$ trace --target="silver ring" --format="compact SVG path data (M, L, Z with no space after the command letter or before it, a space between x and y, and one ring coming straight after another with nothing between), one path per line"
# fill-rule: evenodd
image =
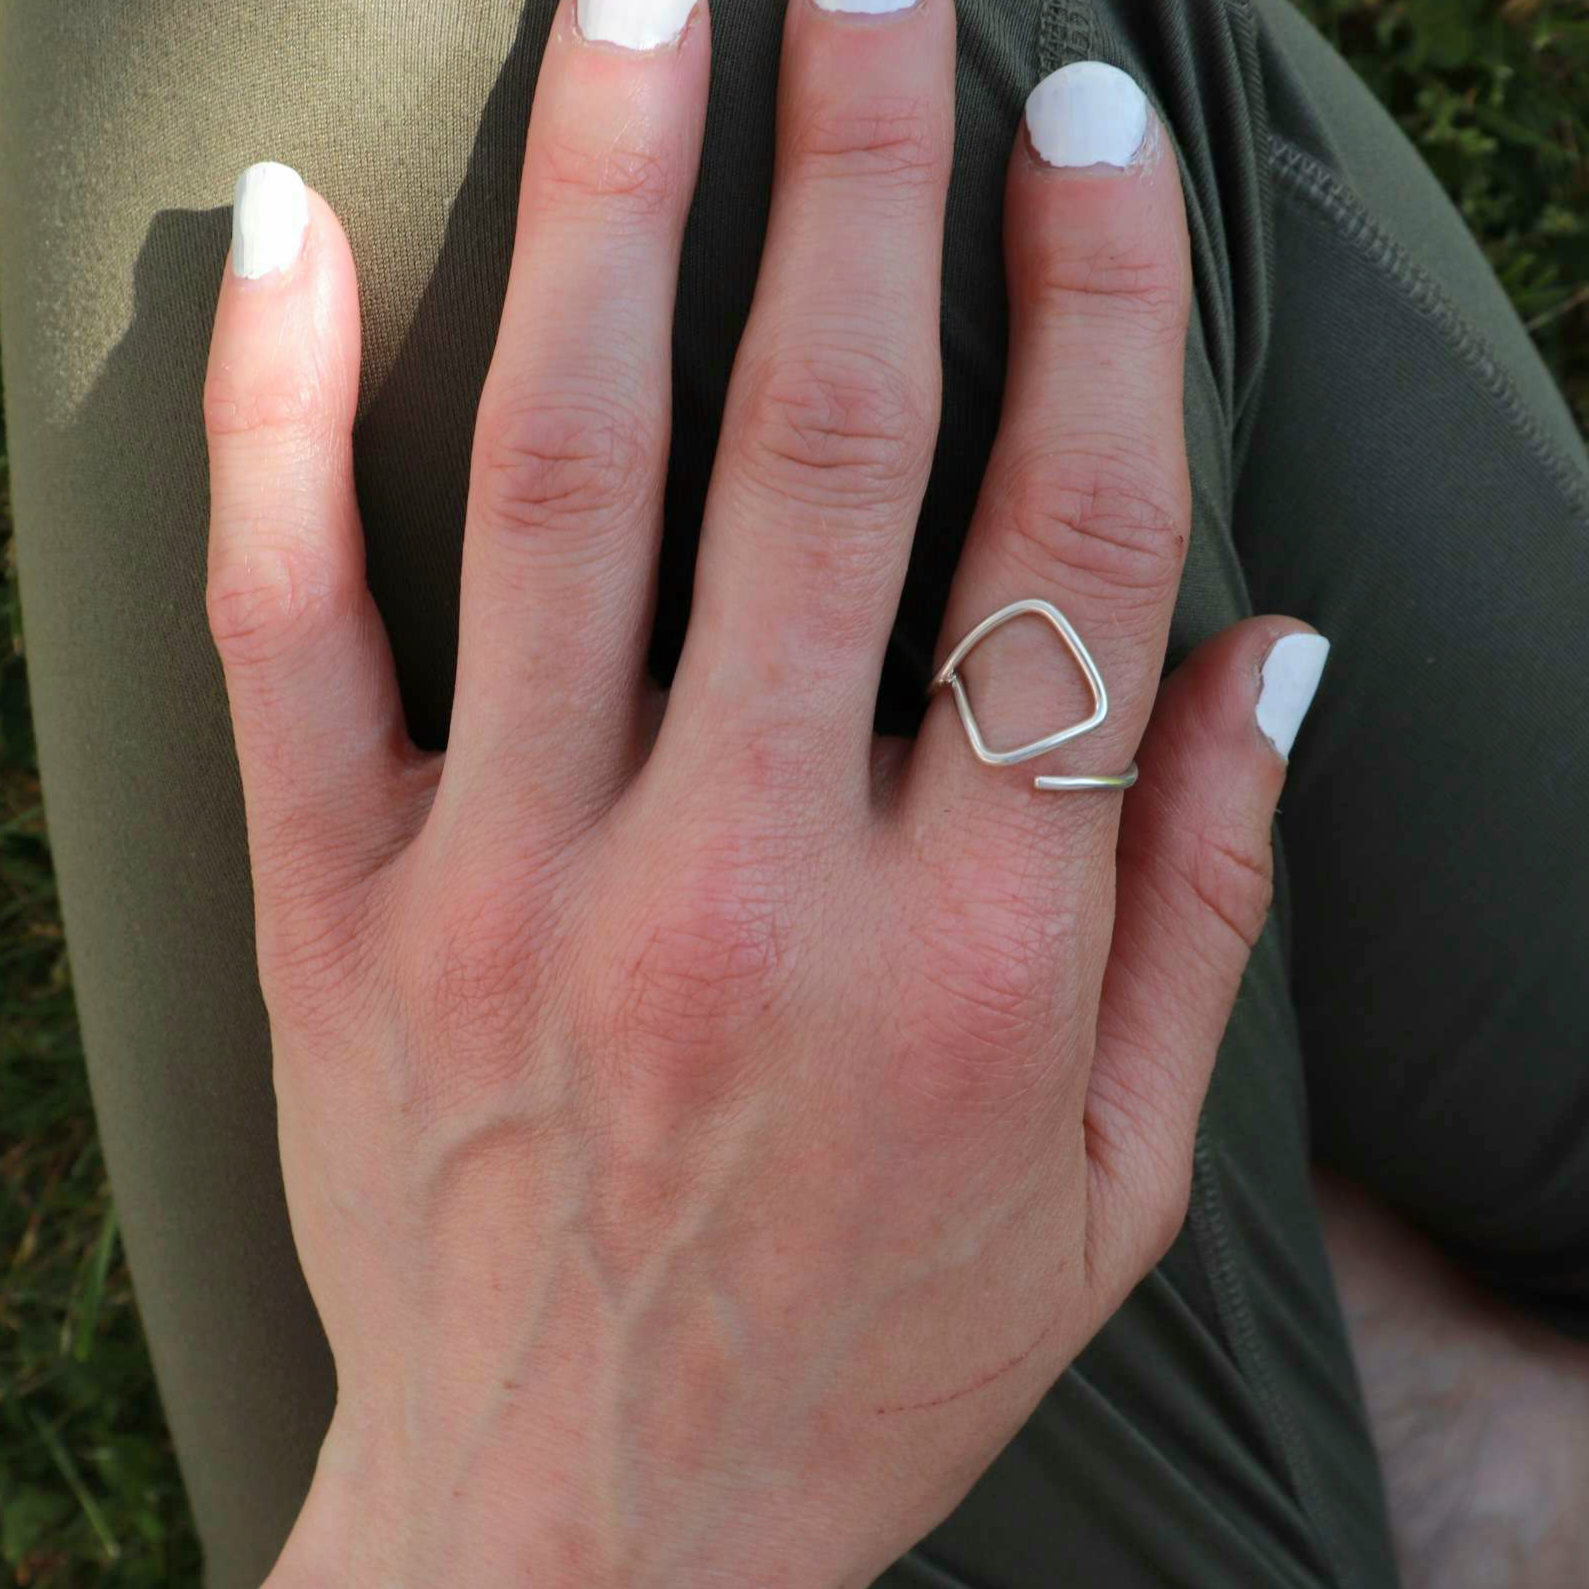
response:
M959 641L927 687L929 695L947 685L951 690L974 754L986 765L1010 765L1036 757L1100 726L1108 716L1109 702L1101 674L1076 630L1060 610L1048 601L1034 598L1013 602L981 621ZM1079 666L1091 689L1095 707L1087 719L1009 751L991 751L983 740L957 667L978 643L1003 623L1026 613L1041 615L1055 628ZM1123 773L1112 775L1068 776L1038 776L1033 781L1037 790L1127 789L1137 781L1138 770L1134 760Z

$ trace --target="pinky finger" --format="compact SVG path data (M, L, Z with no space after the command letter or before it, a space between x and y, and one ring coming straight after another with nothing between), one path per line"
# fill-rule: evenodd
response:
M1246 966L1267 919L1272 887L1272 825L1293 739L1313 697L1329 648L1326 640L1291 618L1263 617L1239 623L1202 645L1162 684L1139 755L1140 781L1124 801L1119 839L1115 928L1102 996L1086 1118L1097 1222L1090 1239L1094 1275L1137 1279L1158 1260L1180 1227L1189 1194L1195 1130L1217 1052Z
M250 167L237 184L233 246L219 295L204 393L211 499L206 599L209 626L223 664L244 791L256 892L261 900L310 879L316 889L332 888L380 862L405 826L403 788L412 790L421 760L406 736L388 639L364 578L364 549L353 484L352 437L361 356L355 268L343 230L330 209L289 167L268 163Z

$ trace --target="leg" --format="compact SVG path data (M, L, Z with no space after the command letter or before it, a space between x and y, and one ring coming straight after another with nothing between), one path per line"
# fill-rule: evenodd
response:
M373 576L386 599L416 733L429 744L444 736L450 690L464 482L474 401L486 367L506 273L525 112L549 9L458 4L415 7L324 6L157 3L126 12L78 0L0 5L1 207L8 218L0 268L15 493L35 712L78 1003L99 1121L144 1324L215 1586L243 1589L264 1579L302 1502L334 1400L332 1364L298 1267L280 1189L267 1024L256 986L241 799L219 667L207 637L203 598L208 486L199 398L236 173L264 152L298 163L341 209L365 267L366 358L361 457Z
M1407 1589L1563 1589L1581 1581L1589 1536L1581 1500L1589 1488L1589 1341L1577 1340L1527 1315L1464 1273L1425 1238L1350 1184L1325 1174L1317 1179L1326 1237L1386 1474L1397 1548Z
M1409 149L1384 138L1381 110L1289 9L1264 4L1271 50L1300 85L1274 104L1277 279L1305 282L1306 314L1277 314L1261 409L1237 510L1238 535L1259 603L1303 613L1342 642L1281 807L1295 897L1293 964L1318 1153L1432 1236L1444 1253L1345 1186L1325 1197L1326 1225L1390 1487L1397 1540L1409 1585L1574 1583L1589 1537L1581 1507L1589 1381L1589 1009L1583 996L1586 950L1573 905L1585 884L1583 638L1574 597L1589 575L1589 466L1565 408L1461 223ZM1372 372L1336 423L1321 427L1343 368Z
M202 619L204 484L196 399L227 216L176 208L219 203L238 168L265 152L298 163L345 215L363 270L368 344L358 463L372 583L392 631L415 737L441 744L450 696L458 545L471 416L506 271L519 145L548 7L532 5L519 29L462 5L424 36L360 11L289 28L287 8L146 6L135 21L94 23L81 0L46 11L9 0L1 58L19 158L6 169L5 213L33 220L6 249L3 288L33 673L50 810L100 1115L155 1355L217 1585L258 1581L287 1531L330 1406L330 1369L298 1276L278 1193L270 1119L268 1038L253 987L242 832L224 706ZM1375 1469L1308 1190L1301 1063L1276 931L1260 948L1210 1099L1189 1232L941 1531L897 1568L901 1582L942 1582L940 1561L978 1582L1043 1581L1066 1552L1099 1581L1304 1583L1393 1582ZM1175 640L1178 650L1251 608L1230 530L1236 478L1251 441L1270 313L1265 276L1272 210L1259 34L1244 6L1146 9L1127 18L1036 0L1031 7L969 6L962 20L960 159L951 200L944 435L879 711L885 730L913 728L942 602L997 413L1004 336L998 207L1003 161L1025 91L1043 70L1091 53L1127 65L1150 87L1176 134L1188 179L1200 286L1187 389L1198 518ZM749 300L769 177L778 7L737 7L718 19L719 67L680 306L676 430L655 664L668 677L682 636L694 535L733 342ZM200 167L169 143L170 98L210 82L222 123ZM148 90L105 128L94 63L115 56L120 86L142 72ZM63 184L51 152L89 146L101 183ZM303 90L330 62L337 114L305 118ZM157 690L132 667L160 613ZM52 270L49 242L90 236L70 271ZM163 822L151 798L123 799L133 789L181 791ZM393 128L413 128L399 158L387 155ZM197 956L206 997L184 999ZM417 111L416 83L445 83ZM382 176L400 166L404 188L392 198Z
M1583 775L1589 764L1589 657L1578 596L1589 584L1589 462L1562 400L1455 213L1363 88L1281 0L1261 0L1271 80L1292 85L1272 98L1276 311L1235 529L1257 603L1305 616L1337 640L1329 682L1293 766L1280 817L1295 899L1293 972L1319 1154L1434 1234L1467 1268L1576 1334L1589 1337L1589 953L1577 906L1589 884Z

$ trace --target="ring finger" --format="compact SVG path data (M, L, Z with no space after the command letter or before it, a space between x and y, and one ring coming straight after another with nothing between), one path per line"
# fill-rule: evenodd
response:
M1035 831L1059 849L1109 856L1120 797L1113 792L1059 793L1034 789L1034 776L1122 773L1135 752L1156 692L1187 539L1190 511L1182 393L1190 281L1189 249L1178 166L1167 136L1133 80L1113 67L1088 61L1055 72L1034 90L1009 170L1006 205L1006 256L1011 309L1011 348L1001 427L951 593L937 655L941 667L963 635L1009 604L1035 597L1056 606L1073 626L1106 686L1108 717L1058 750L1011 766L980 763L951 702L934 703L911 758L915 799L962 826L994 812L1007 832L1009 809L1029 810ZM1025 745L1096 715L1094 697L1051 624L1025 614L990 633L958 668L986 744L994 752Z

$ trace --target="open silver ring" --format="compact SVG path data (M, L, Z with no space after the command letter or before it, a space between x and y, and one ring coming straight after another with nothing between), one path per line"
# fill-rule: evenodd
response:
M982 620L960 640L928 685L929 695L946 686L951 689L972 749L979 760L988 765L1011 765L1039 756L1102 725L1110 708L1102 676L1081 638L1064 614L1049 601L1033 598L1013 602ZM1093 695L1094 709L1085 720L1008 751L991 751L984 742L958 669L963 660L982 639L1006 622L1027 612L1041 616L1054 627L1082 671ZM1123 773L1110 775L1036 776L1033 784L1038 790L1125 789L1137 782L1138 768L1133 761Z

